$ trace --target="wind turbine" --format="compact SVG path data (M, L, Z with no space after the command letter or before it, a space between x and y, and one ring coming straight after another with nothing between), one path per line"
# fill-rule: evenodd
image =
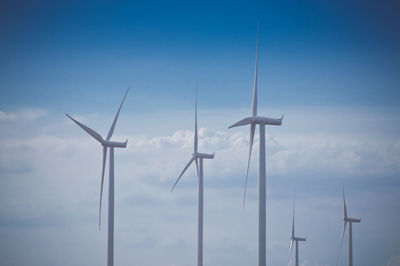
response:
M299 265L298 252L298 241L306 241L306 238L296 237L294 231L295 231L294 222L294 217L295 203L293 203L293 213L292 228L292 232L290 240L289 252L288 261L288 266L289 264L290 258L293 245L294 241L296 245L295 266L297 266Z
M67 114L66 115L74 122L100 143L103 147L103 162L102 166L101 187L100 192L99 215L99 230L100 232L101 218L101 214L102 194L103 190L104 176L107 153L107 149L110 148L109 171L109 185L108 218L108 235L107 258L107 266L113 266L114 246L114 148L126 148L127 144L127 140L124 142L115 142L110 140L113 134L114 130L121 108L128 93L130 88L128 88L121 103L108 133L106 139L103 139L99 133L79 122Z
M353 264L353 255L352 236L352 223L359 223L361 222L361 218L359 219L353 218L349 218L347 215L347 211L345 199L344 186L343 188L343 193L344 213L344 225L341 239L338 253L336 266L337 265L338 265L339 256L341 251L342 243L344 236L346 228L346 224L349 223L349 266L352 266Z
M244 193L243 204L243 208L245 204L245 201L250 160L256 125L258 124L260 129L259 167L259 179L258 183L259 189L259 214L258 237L258 266L266 266L266 172L265 149L265 125L281 125L283 117L277 119L266 117L257 116L257 78L258 56L259 31L258 29L257 37L256 56L255 71L254 86L252 106L252 113L250 117L247 117L232 125L229 128L247 125L250 125L250 142L248 160Z
M195 113L195 121L194 144L194 151L191 158L177 179L172 188L171 192L173 191L176 185L190 165L191 165L194 160L196 164L197 174L199 179L198 202L198 262L198 266L203 266L203 159L213 159L215 154L215 153L211 154L199 153L198 150L198 143L197 120L197 85L196 88L196 92Z

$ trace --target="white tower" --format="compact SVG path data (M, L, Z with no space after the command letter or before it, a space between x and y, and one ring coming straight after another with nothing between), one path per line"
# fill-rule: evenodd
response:
M349 266L353 266L353 251L352 232L352 224L355 223L359 223L361 222L361 218L359 219L353 218L349 218L347 215L347 211L345 199L344 186L343 188L343 193L344 213L344 225L340 242L340 244L337 258L337 262L336 265L338 265L338 262L344 236L346 228L346 226L347 222L349 225Z
M250 160L256 125L258 124L260 129L259 166L259 178L258 182L259 190L259 215L258 236L259 240L258 247L258 266L266 266L266 171L265 148L265 125L281 125L283 116L279 119L257 116L257 78L258 56L258 50L259 32L258 30L257 39L255 73L252 107L252 112L251 116L243 119L229 127L229 128L247 125L250 125L250 141L248 161L244 194L243 205L244 207L246 192Z
M109 171L109 190L108 213L108 234L107 257L107 266L113 266L114 248L114 148L126 148L127 144L127 140L124 142L116 142L110 141L113 134L116 123L122 106L127 95L129 91L129 87L122 101L108 133L106 139L103 139L99 133L88 127L79 122L67 114L66 115L73 121L90 135L98 141L103 147L103 160L102 169L101 186L100 193L99 216L99 229L100 231L101 219L101 212L102 194L103 188L105 167L107 154L107 149L110 148Z
M194 144L194 151L191 158L175 182L171 191L173 191L176 185L184 173L192 163L195 160L197 172L199 180L198 201L198 257L197 262L198 260L197 266L203 266L203 159L213 159L215 154L206 154L198 152L198 142L197 119L197 86L196 88L196 92L195 115L195 121Z

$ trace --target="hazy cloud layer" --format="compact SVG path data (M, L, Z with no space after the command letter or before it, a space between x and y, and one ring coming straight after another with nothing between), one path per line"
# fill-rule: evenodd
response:
M354 227L355 261L361 265L396 265L400 246L397 231L400 209L399 196L400 140L396 134L400 123L387 125L386 121L376 123L382 127L379 131L364 122L371 118L371 112L362 110L345 117L352 123L340 130L325 121L327 117L332 121L340 121L341 112L329 109L311 110L292 110L282 128L267 128L267 214L267 260L274 265L286 264L290 231L292 199L296 198L296 232L309 238L301 247L301 265L334 265L342 223L341 186L345 182L349 212L354 217L363 217L362 223ZM103 200L103 230L98 233L97 222L101 167L101 146L65 117L48 116L37 117L39 124L32 124L27 120L17 127L3 120L0 144L0 254L7 265L79 265L104 264L106 256L107 174ZM115 175L116 179L115 190L115 263L119 265L190 265L196 260L197 180L193 166L184 176L174 192L170 192L173 183L193 153L192 113L177 117L171 116L176 122L164 123L164 128L151 135L137 134L129 135L130 129L121 125L115 132L114 140L129 140L127 149L116 149ZM255 264L257 256L257 203L258 135L257 131L251 162L247 203L244 211L241 206L248 151L248 128L228 130L216 125L225 124L225 119L233 121L242 114L240 110L223 119L225 112L201 116L200 122L208 127L199 128L199 150L208 153L216 152L215 159L204 161L205 187L204 256L206 265L242 265ZM95 129L100 118L92 115L90 121ZM298 123L305 115L314 123ZM184 127L178 127L179 121L191 121ZM399 122L397 117L386 118L392 122ZM346 261L346 252L342 252L341 261ZM127 119L121 115L121 123ZM342 250L347 248L346 239Z
M18 121L35 120L40 118L47 114L47 112L43 110L37 109L28 109L18 112L5 112L0 110L0 122L7 121L15 122Z

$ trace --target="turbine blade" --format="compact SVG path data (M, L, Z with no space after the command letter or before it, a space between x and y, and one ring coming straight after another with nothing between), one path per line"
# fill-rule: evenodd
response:
M292 240L294 237L294 218L295 204L295 200L293 203L293 213L292 228Z
M244 192L243 203L243 209L245 205L246 192L247 190L248 175L249 171L249 167L251 155L253 143L255 130L256 124L251 124L250 133L249 150L248 163L246 175L245 184Z
M120 105L116 115L114 119L110 129L107 135L106 140L110 140L110 138L111 138L117 121L121 108L128 93L130 89L130 86L129 86L126 92Z
M176 185L184 173L193 161L194 161L195 157L193 156L187 164L179 176L174 184L172 189L171 192L173 191Z
M251 124L254 120L254 118L252 117L247 117L228 127L229 129L235 127Z
M200 178L200 175L198 163L198 158L196 158L195 161L196 165L197 173L198 178Z
M68 117L80 127L84 130L90 135L98 141L103 144L105 143L104 139L101 136L101 135L92 129L79 122L67 114L65 115Z
M337 257L336 265L338 265L339 257L341 250L343 240L345 232L346 226L346 224L348 223L344 222L344 225L342 234L340 242L339 249Z
M197 123L197 81L196 83L196 87L195 104L195 127L194 144L194 153L197 153L198 149L198 140ZM197 159L196 162L197 164Z
M346 220L347 216L347 211L345 199L344 186L343 187L343 196L344 210L344 217Z
M101 215L102 197L103 189L104 177L106 161L107 153L107 146L103 146L103 160L102 169L101 184L100 195L99 212L99 230L100 232L101 224Z
M290 260L293 244L293 242L295 241L291 240L290 243L289 247L288 262L288 266L290 264Z
M256 52L255 73L254 82L253 98L252 105L252 116L257 116L257 81L258 63L258 48L259 40L260 22L258 25L257 39Z

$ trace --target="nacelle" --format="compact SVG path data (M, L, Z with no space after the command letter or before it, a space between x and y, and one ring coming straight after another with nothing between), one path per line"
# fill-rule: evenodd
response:
M351 218L345 218L344 221L347 222L356 223L360 223L361 221L361 219Z
M247 125L250 124L255 124L274 125L280 125L282 124L283 114L282 117L277 119L278 118L261 117L257 116L253 116L245 118L234 124L229 127L229 128Z
M282 117L278 119L274 118L262 117L255 117L255 123L259 124L272 125L280 125L282 124L283 114Z
M216 153L211 154L199 153L193 153L193 156L198 158L213 159L215 154Z
M102 145L106 146L111 147L126 148L127 144L127 141L129 140L124 141L126 142L120 142L108 141L104 141L106 142Z

